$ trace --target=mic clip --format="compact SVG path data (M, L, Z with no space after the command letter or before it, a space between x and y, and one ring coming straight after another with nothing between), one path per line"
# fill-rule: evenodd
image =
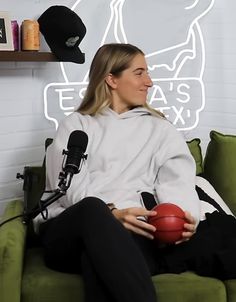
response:
M67 150L63 149L62 154L63 155L68 155L69 151L70 150ZM88 156L88 154L86 154L82 153L81 157L86 160Z
M64 156L62 166L62 170L59 174L59 182L58 186L61 192L64 192L64 195L69 187L70 187L73 175L79 173L85 160L87 160L88 154L81 153L80 156L81 162L80 160L80 165L78 166L75 164L69 163L71 164L67 164L65 159L69 152L68 150L63 149L62 155L63 154Z

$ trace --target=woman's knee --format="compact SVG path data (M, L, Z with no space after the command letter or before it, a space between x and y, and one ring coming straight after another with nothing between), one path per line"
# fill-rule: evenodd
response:
M90 214L94 212L97 213L101 211L107 211L108 209L107 204L106 206L105 202L98 198L97 197L89 196L90 197L86 197L78 202L75 206L77 206L78 211L85 213L86 211L89 215Z
M106 211L110 212L108 208L104 202L100 199L95 197L87 197L73 205L69 207L54 219L52 225L55 226L64 226L64 228L74 230L78 229L87 221L96 220L98 216L103 217L104 217L104 215L100 213L105 213Z

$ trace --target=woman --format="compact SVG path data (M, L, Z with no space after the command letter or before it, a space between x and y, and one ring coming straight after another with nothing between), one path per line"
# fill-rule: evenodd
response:
M152 85L143 51L130 44L108 44L102 46L96 53L91 65L89 76L89 83L84 99L78 110L61 122L53 143L47 150L47 179L49 189L55 189L58 184L58 178L62 163L62 150L66 148L70 133L78 129L87 133L89 140L87 150L88 158L79 174L75 175L65 197L49 207L49 220L43 224L39 216L36 221L40 226L39 230L45 249L45 261L49 267L63 272L82 273L85 283L86 301L122 301L151 302L156 300L156 294L150 276L161 272L161 260L153 234L155 227L147 223L147 218L156 214L156 212L145 208L142 202L141 192L150 192L158 203L167 202L175 203L185 210L186 220L182 241L189 240L194 233L199 220L199 200L195 191L195 163L184 140L172 125L158 112L150 108L146 102L148 90Z

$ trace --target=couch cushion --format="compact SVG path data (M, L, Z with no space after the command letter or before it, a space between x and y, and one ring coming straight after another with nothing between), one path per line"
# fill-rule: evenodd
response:
M236 280L228 280L224 282L226 287L227 298L227 302L235 302L236 300Z
M25 242L26 228L23 224L21 218L17 218L3 225L0 229L0 301L14 302L19 301L20 297L21 283L22 271L24 252ZM8 203L5 210L2 222L8 219L21 214L23 210L23 205L22 200L13 200Z
M236 136L232 135L225 135L215 131L210 131L210 141L207 147L206 153L204 161L204 175L210 182L222 198L227 204L235 215L236 213L236 150Z
M84 301L83 284L81 276L72 274L61 273L47 268L44 264L42 248L31 248L27 250L25 258L25 263L23 279L22 284L22 298L21 302L34 302L38 301L49 302L77 302Z
M196 174L199 175L199 174L203 173L203 160L201 148L200 143L201 142L199 138L195 138L190 141L187 141L187 144L192 155L196 163Z
M198 276L195 273L189 272L178 274L164 274L158 275L153 277L153 281L156 289L159 302L164 302L168 301L181 302L219 302L227 301L226 293L224 284L222 281L212 278Z
M42 256L42 249L38 248L32 248L27 251L25 268L22 286L22 302L34 302L38 301L51 302L62 302L66 301L75 302L80 302L84 301L83 281L81 277L82 276L57 272L47 268L44 264ZM224 284L220 281L216 279L197 276L196 274L189 272L176 275L178 274L165 274L152 277L158 296L158 302L174 301L178 302L192 302L196 301L207 302L226 302L226 296Z

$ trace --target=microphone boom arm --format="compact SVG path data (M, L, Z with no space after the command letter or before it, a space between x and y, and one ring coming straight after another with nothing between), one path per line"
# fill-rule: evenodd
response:
M26 212L23 214L23 218L22 222L25 224L28 224L30 220L34 218L39 214L43 212L48 206L57 200L61 197L66 194L66 192L59 189L57 189L54 193L44 200L40 200L38 205L28 212Z

